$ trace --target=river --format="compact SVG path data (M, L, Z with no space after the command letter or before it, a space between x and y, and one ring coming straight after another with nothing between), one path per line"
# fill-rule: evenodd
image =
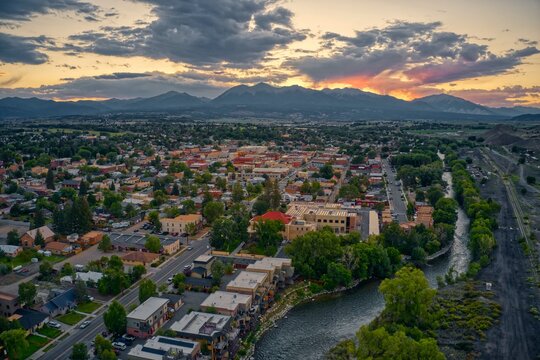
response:
M257 342L254 357L258 360L310 360L322 359L327 351L342 340L353 337L360 326L368 323L376 317L384 307L384 301L382 296L378 291L379 281L370 281L348 292L297 306L289 312L287 317L277 321L277 327L270 330ZM436 278L440 275L444 276L452 266L457 273L466 272L470 259L470 255L467 246L469 221L463 210L459 209L454 240L451 250L444 256L435 260L423 269L429 282L433 288L437 286ZM445 172L442 177L448 184L445 195L453 198L452 178L450 172Z

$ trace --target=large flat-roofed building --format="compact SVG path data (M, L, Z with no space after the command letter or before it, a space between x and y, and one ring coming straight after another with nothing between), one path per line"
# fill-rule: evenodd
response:
M286 215L314 224L318 230L324 227L329 227L333 229L336 234L346 234L352 231L358 230L358 217L356 213L341 209L339 204L300 203L299 203L298 201L290 205Z
M146 341L144 345L138 344L130 350L127 356L131 360L162 360L166 359L183 360L195 360L199 358L200 350L201 349L200 344L196 341L160 336L156 336Z
M170 329L176 332L178 337L184 338L200 342L202 347L205 347L210 352L212 360L233 358L238 348L238 339L239 329L233 329L231 325L233 320L231 316L198 312L194 311L186 315L181 319L173 324Z
M252 299L251 295L225 291L216 291L208 296L201 304L201 310L206 311L213 308L218 314L236 317L240 313L249 311L251 307Z
M145 235L113 232L109 234L113 247L114 248L121 251L129 251L133 250L138 251L148 251L145 247L146 239ZM161 252L167 254L172 254L176 252L180 249L180 239L176 237L156 235L160 240L161 246Z
M228 283L226 287L226 291L236 292L244 294L251 295L254 300L262 293L266 292L266 287L269 283L269 277L267 273L261 272L241 271L236 278Z
M199 214L189 214L187 215L180 215L174 218L169 218L159 219L162 225L162 229L170 233L177 234L182 234L188 232L187 228L188 224L193 224L197 230L202 224L202 216Z
M291 284L294 273L294 268L292 265L292 260L287 258L266 257L260 260L248 265L246 269L247 271L258 272L264 272L268 273L271 279L273 279L274 285L277 286L282 287L287 284Z
M167 299L156 297L150 297L148 299L127 315L127 333L136 337L143 338L151 337L164 323L167 317L168 311L168 304L169 300Z

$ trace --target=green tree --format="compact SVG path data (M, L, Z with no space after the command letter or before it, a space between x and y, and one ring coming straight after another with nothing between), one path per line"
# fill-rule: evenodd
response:
M225 265L219 260L217 260L212 263L211 269L212 281L212 282L214 286L220 286L222 278L225 272Z
M103 315L104 322L108 330L116 335L120 335L125 333L127 324L127 316L126 311L120 303L115 300L111 304L108 309Z
M244 191L240 183L240 182L237 181L233 186L232 191L232 198L233 202L237 203L241 202L244 198Z
M430 288L429 284L422 271L413 267L407 266L396 272L395 278L383 280L379 288L385 299L385 308L382 315L390 321L412 327L417 326L423 326L429 324L429 319L430 315L429 310L436 292L436 290Z
M178 291L180 294L184 292L185 288L185 282L186 276L182 273L178 273L173 276L173 282L172 280L173 285Z
M157 211L151 211L148 215L148 220L151 225L152 223L152 225L157 232L161 231L162 225L160 221L159 214L159 212Z
M281 221L273 220L266 220L262 219L255 222L255 227L257 243L258 247L262 249L266 255L272 255L276 252L279 245L283 238L282 236L282 232L284 229L284 225Z
M103 352L108 351L113 352L114 355L112 344L111 342L100 335L97 335L94 342L95 349L96 353L100 359Z
M210 201L204 206L203 210L203 214L209 223L212 224L213 222L224 214L224 207L223 203L214 201Z
M43 210L39 208L37 208L34 214L34 216L32 224L32 228L37 228L41 227L45 225L45 218L43 214Z
M196 212L196 206L194 201L190 199L186 199L181 203L182 207L182 210L184 214L192 214Z
M104 350L101 354L99 358L101 360L116 360L117 358L116 353L112 350Z
M55 188L54 174L53 170L49 168L46 177L46 185L47 189L54 190Z
M323 282L326 289L331 290L339 286L349 286L352 281L352 275L350 270L340 263L333 262L328 265L327 272L322 277Z
M334 173L332 165L327 163L320 168L319 173L320 177L327 179L331 179L333 177Z
M70 276L75 274L75 270L71 264L72 263L66 262L62 267L60 272L61 276Z
M73 345L72 352L70 359L73 360L87 360L89 359L87 346L83 343L77 343Z
M158 237L154 235L146 235L146 237L145 248L149 251L153 253L159 253L161 249L161 243L159 237Z
M139 302L142 303L148 299L149 298L156 295L157 293L157 288L155 283L150 279L143 279L139 285Z
M22 355L29 346L29 344L26 338L26 331L22 329L13 329L1 333L0 337L6 349L10 359L17 359L22 358Z
M253 212L257 215L261 215L265 213L269 210L270 206L269 202L263 198L258 198L253 204Z
M9 231L7 235L7 243L10 245L20 245L20 240L18 232L16 229L13 229Z
M341 186L339 193L339 198L343 198L349 201L353 200L359 197L360 193L359 189L355 186L348 184Z
M82 303L83 303L87 301L88 292L87 287L85 282L81 280L77 280L75 283L75 295L77 302Z
M43 237L40 231L38 230L37 229L36 234L34 240L34 244L40 246L40 247L44 247L45 246L45 242Z
M144 265L135 265L131 270L130 276L131 278L132 283L136 282L137 281L146 273L146 269Z
M117 295L129 286L130 282L126 275L121 271L114 269L105 269L103 272L103 276L98 282L98 289L101 294L110 295Z
M39 269L40 275L40 279L45 280L50 280L52 276L53 272L53 268L51 264L48 261L44 261L40 264Z
M18 288L19 302L24 305L29 306L33 304L36 296L37 294L37 290L36 286L31 282L30 281L26 282L20 283Z
M111 250L113 246L112 247L112 242L110 238L107 234L105 234L102 239L98 246L98 249L104 252L107 252Z
M236 225L233 220L225 217L221 217L215 221L212 226L212 230L210 238L210 243L213 248L220 250L231 251L237 247L240 242L237 236L237 232Z

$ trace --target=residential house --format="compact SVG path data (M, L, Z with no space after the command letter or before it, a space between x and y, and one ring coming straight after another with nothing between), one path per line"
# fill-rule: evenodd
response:
M40 310L45 313L53 317L59 315L64 314L70 310L74 309L77 305L75 293L75 289L73 288L59 294L41 306Z
M21 326L29 333L33 333L39 328L46 324L49 320L50 316L46 313L29 309L20 308L15 311L16 312L7 319L10 321L18 321Z
M145 266L155 263L159 260L159 254L152 253L148 252L138 251L132 251L121 257L121 258L125 268L127 268L126 270L132 269L135 266L140 265Z
M69 254L73 252L73 246L69 244L61 242L54 241L48 242L45 247L45 251L49 251L53 254L58 255L65 255Z
M44 240L45 244L54 240L55 233L47 226L43 226L38 228L30 230L23 234L20 239L21 246L28 248L35 247L35 239L39 231Z
M0 251L1 251L7 256L13 258L17 256L23 250L21 246L13 245L8 245L0 244Z

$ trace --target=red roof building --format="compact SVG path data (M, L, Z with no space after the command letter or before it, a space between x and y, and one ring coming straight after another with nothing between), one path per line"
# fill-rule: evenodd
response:
M287 224L291 222L292 218L292 216L283 213L278 211L271 211L259 216L257 216L252 219L252 221L265 220L274 220L282 222L283 224Z

